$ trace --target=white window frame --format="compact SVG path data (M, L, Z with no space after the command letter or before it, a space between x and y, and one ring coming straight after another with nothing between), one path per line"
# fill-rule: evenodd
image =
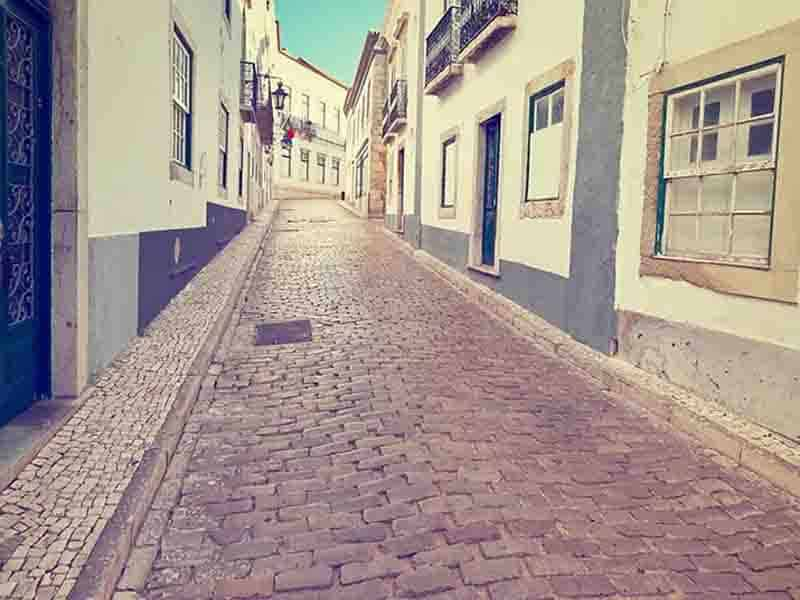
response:
M774 183L777 176L777 153L781 114L781 99L783 68L782 62L774 62L765 66L748 68L727 76L723 75L709 82L688 87L679 92L667 94L667 114L664 126L664 149L662 182L664 215L659 252L663 257L766 268L770 266L771 253L768 240L767 257L740 255L733 254L736 215L769 216L771 220L775 208ZM702 216L729 216L727 252L723 254L669 250L670 219L677 216L695 216L698 240L701 236L700 225ZM737 176L742 173L773 172L773 183L768 210L742 210L736 208ZM742 81L765 76L773 73L776 77L773 112L755 117L740 118ZM739 141L739 128L762 122L773 122L771 158L737 162L737 145ZM732 122L705 126L703 121L706 94L709 90L735 84L735 97ZM701 178L715 175L733 175L733 181L729 210L704 211L702 203L703 187ZM720 131L725 129L732 129L731 163L727 166L703 166L703 140L706 134ZM671 211L671 182L682 179L698 179L697 208L693 211ZM677 132L673 131L676 101L700 93L699 104L698 127ZM695 163L686 169L672 169L673 140L696 136ZM773 232L770 224L770 237Z
M320 180L318 183L325 185L326 181L326 177L327 155L319 153L317 155L317 166L320 167Z
M441 146L441 156L442 164L440 176L441 178L439 209L455 209L457 202L458 180L458 148L459 139L458 135L453 135L442 141ZM456 175L453 179L453 188L450 197L452 201L447 204L448 194L448 179L449 175L447 169L447 151L450 146L453 146L452 163L451 168L455 170Z
M310 180L310 151L305 149L300 149L300 163L301 161L300 177L302 181L309 182Z
M227 190L228 186L229 143L230 112L224 104L220 102L219 109L219 162L218 167L219 187L224 190Z
M192 107L192 69L193 55L191 49L176 27L173 31L171 47L172 89L172 140L171 157L172 161L188 169L191 167L191 129Z
M561 187L561 180L564 175L561 170L561 157L566 150L564 146L563 134L559 134L558 140L560 151L557 164L551 167L554 171L548 176L557 178L555 189L552 194L547 194L543 197L532 198L531 183L535 181L536 173L533 169L534 166L531 161L535 151L535 143L538 132L560 125L562 132L565 124L567 106L566 101L566 80L562 80L544 90L530 96L528 100L528 109L531 113L528 135L526 165L527 174L525 195L524 202L544 202L558 199ZM539 102L547 101L547 124L540 128L538 109ZM554 101L557 95L561 96L561 113L559 121L554 121L554 109L556 105ZM548 175L541 175L546 178Z

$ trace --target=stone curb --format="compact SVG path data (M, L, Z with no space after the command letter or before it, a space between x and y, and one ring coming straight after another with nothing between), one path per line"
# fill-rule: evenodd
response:
M670 425L729 458L739 466L750 470L791 494L800 497L800 446L767 429L733 413L721 405L698 396L620 359L602 354L584 345L539 317L439 260L423 250L415 250L391 232L381 229L387 236L398 244L403 252L413 257L423 266L443 279L468 299L511 329L527 337L538 347L565 360L597 381L615 398L633 402Z
M236 281L235 286L220 314L207 336L178 391L177 396L169 413L151 448L146 451L111 518L101 534L68 597L71 600L110 600L114 595L117 582L122 574L128 557L177 448L184 427L199 395L204 375L207 371L230 323L249 275L263 251L264 242L271 233L278 210L277 205L268 217L264 233L241 270L242 276Z

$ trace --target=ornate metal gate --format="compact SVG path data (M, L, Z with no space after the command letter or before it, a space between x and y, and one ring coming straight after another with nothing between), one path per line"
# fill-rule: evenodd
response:
M3 56L0 65L0 101L5 117L0 124L0 294L0 425L23 410L38 398L49 393L50 384L49 303L49 273L50 269L49 234L50 169L49 164L50 56L49 25L44 11L36 3L19 0L0 0L0 13Z

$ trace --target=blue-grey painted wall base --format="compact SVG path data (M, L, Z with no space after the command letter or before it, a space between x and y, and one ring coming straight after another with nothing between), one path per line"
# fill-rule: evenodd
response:
M122 351L137 334L138 312L139 234L133 234L89 239L89 288L92 292L89 296L89 347L88 356L90 376L108 365L118 353Z
M572 201L572 234L570 276L566 288L566 330L578 340L601 352L609 353L611 341L616 338L615 285L616 242L618 233L617 210L623 125L622 121L625 89L626 53L620 31L620 19L625 19L629 0L605 0L601 2L586 0L585 6L579 111L580 115L577 147L575 185Z

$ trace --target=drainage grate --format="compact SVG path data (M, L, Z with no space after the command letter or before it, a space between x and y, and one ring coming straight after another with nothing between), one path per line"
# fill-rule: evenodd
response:
M312 335L311 324L309 320L299 320L261 324L256 326L256 345L261 346L291 344L312 341Z

